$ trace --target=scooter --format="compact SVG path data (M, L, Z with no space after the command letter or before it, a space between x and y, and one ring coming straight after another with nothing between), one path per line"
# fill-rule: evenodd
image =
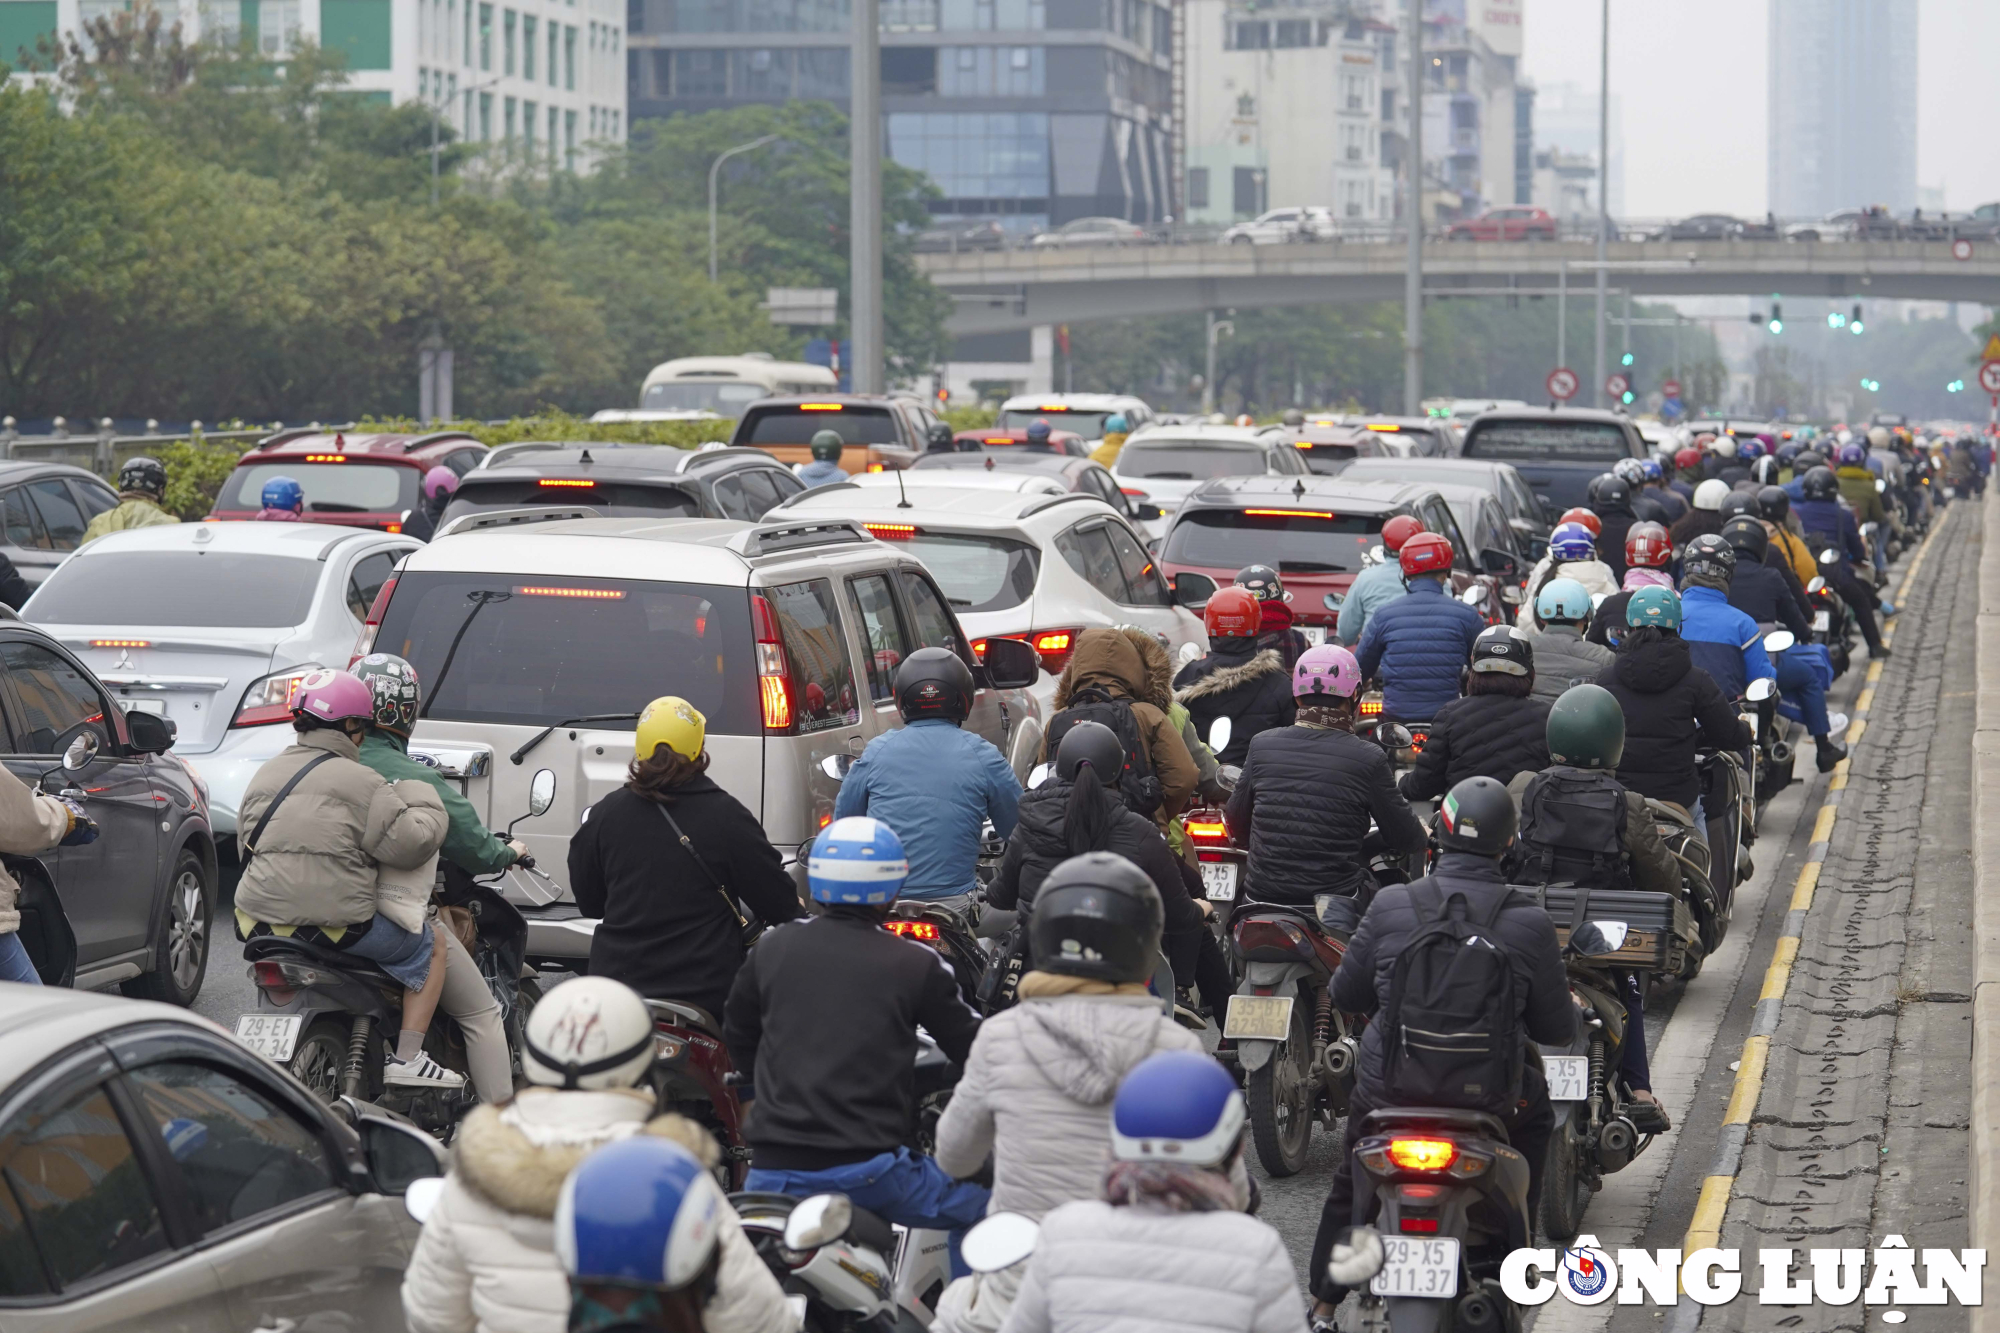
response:
M936 1306L951 1278L947 1238L945 1232L897 1227L838 1193L802 1198L763 1192L743 1192L728 1196L751 1243L789 1294L805 1299L804 1326L808 1333L847 1333L873 1329L885 1333L917 1333L929 1329Z

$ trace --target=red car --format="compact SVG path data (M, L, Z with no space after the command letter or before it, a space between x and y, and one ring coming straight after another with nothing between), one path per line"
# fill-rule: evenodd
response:
M252 519L261 508L262 487L275 476L287 476L304 489L304 521L400 532L405 519L420 503L420 480L429 469L443 464L462 476L486 457L488 447L468 433L449 431L417 435L341 432L302 429L271 435L246 452L221 488L208 518L212 520Z
M1558 224L1555 218L1540 208L1521 206L1493 209L1477 217L1454 222L1444 233L1447 240L1481 241L1556 240L1558 236Z

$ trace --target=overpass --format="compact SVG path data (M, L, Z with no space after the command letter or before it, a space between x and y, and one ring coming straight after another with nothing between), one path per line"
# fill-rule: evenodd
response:
M1084 248L1027 247L993 252L919 255L918 267L955 302L948 328L955 336L1007 332L1036 326L1216 309L1398 300L1403 292L1406 250L1402 243L1334 242L1265 245L1160 243ZM1684 297L1738 294L1803 300L1920 299L2000 305L2000 243L1976 243L1971 259L1957 260L1949 243L1913 241L1755 242L1620 241L1609 246L1610 284L1640 297ZM1556 295L1566 266L1570 300L1591 297L1596 282L1594 244L1573 242L1466 243L1428 241L1423 259L1427 295Z

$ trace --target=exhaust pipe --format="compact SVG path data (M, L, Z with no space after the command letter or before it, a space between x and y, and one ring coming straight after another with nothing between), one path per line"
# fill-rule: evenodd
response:
M1772 742L1769 751L1770 759L1776 764L1783 764L1788 762L1792 759L1794 751L1792 746L1789 742L1782 740Z
M1627 1117L1617 1116L1607 1122L1599 1132L1596 1148L1596 1154L1600 1168L1608 1174L1620 1170L1632 1160L1637 1139L1637 1129Z
M1322 1057L1321 1071L1323 1077L1340 1080L1351 1078L1358 1055L1358 1044L1352 1036L1344 1036L1329 1044Z
M1458 1303L1456 1312L1458 1328L1475 1333L1484 1333L1488 1330L1498 1330L1501 1325L1501 1313L1499 1305L1488 1290L1483 1285L1466 1294Z

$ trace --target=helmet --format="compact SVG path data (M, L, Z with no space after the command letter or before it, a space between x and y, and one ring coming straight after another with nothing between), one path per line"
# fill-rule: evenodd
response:
M653 1019L643 999L626 984L603 976L579 976L554 987L528 1013L521 1055L524 1075L530 1083L569 1090L631 1088L641 1081L654 1059Z
M1843 467L1866 467L1868 460L1868 451L1863 445L1851 443L1840 447L1837 457L1839 465Z
M449 467L442 465L431 467L424 475L420 484L421 495L426 499L433 500L454 494L459 485L459 475Z
M1236 574L1234 584L1251 592L1262 603L1284 600L1286 595L1279 572L1268 565L1254 564L1245 567Z
M1121 741L1111 728L1101 723L1082 720L1069 727L1058 747L1055 761L1058 774L1063 781L1075 782L1079 767L1088 766L1102 784L1109 786L1118 782L1124 770L1127 758Z
M1531 676L1533 672L1533 655L1531 643L1510 625L1495 625L1481 631L1475 640L1470 656L1470 672L1474 674L1496 673L1517 676Z
M1259 600L1249 589L1233 586L1217 591L1206 604L1203 613L1206 632L1210 638L1253 638L1259 631L1263 619Z
M910 870L902 841L887 824L868 816L850 816L835 820L814 839L808 861L808 882L811 899L822 903L879 906L895 901Z
M384 653L369 653L350 669L352 674L369 688L373 701L372 721L376 726L408 736L414 727L421 701L420 683L414 669L404 658Z
M954 433L949 425L943 422L933 422L926 430L926 452L948 452L954 449Z
M1792 463L1794 475L1801 477L1813 468L1827 466L1827 457L1818 451L1807 449L1794 456Z
M303 489L295 479L285 476L275 476L266 482L261 492L260 499L263 508L297 512L303 509Z
M1726 433L1717 436L1710 445L1710 451L1719 457L1728 458L1737 457L1739 450L1739 444L1737 438Z
M1680 598L1674 590L1661 587L1647 587L1634 592L1626 607L1626 623L1630 627L1652 626L1676 632L1680 629L1682 616Z
M374 695L369 687L345 671L322 669L307 674L297 683L293 713L311 716L325 722L336 722L351 718L371 720L375 708Z
M1382 546L1390 553L1397 553L1408 539L1424 530L1420 520L1410 515L1397 515L1384 522L1381 531Z
M1233 1077L1213 1058L1197 1051L1168 1051L1155 1054L1136 1065L1119 1085L1112 1114L1112 1156L1119 1161L1155 1160L1215 1167L1229 1160L1238 1149L1247 1115L1244 1098Z
M1693 508L1697 510L1718 511L1723 500L1731 491L1730 484L1716 477L1700 483L1695 489L1693 499Z
M1363 677L1357 660L1349 650L1338 645L1320 644L1303 652L1294 667L1292 687L1294 698L1299 700L1352 699L1360 689Z
M1558 526L1571 523L1579 523L1586 527L1594 537L1601 535L1602 525L1597 515L1588 508L1577 506L1566 510L1557 521Z
M1544 585L1536 600L1535 615L1544 623L1579 624L1590 619L1594 609L1590 595L1580 582L1566 578L1555 578Z
M1593 507L1610 507L1629 503L1629 488L1626 482L1613 473L1604 473L1594 478L1589 484L1587 493Z
M1730 519L1723 526L1721 537L1731 548L1754 564L1762 564L1769 548L1769 535L1760 520L1752 514L1744 514Z
M1832 471L1823 466L1819 466L1807 471L1801 481L1801 492L1806 499L1821 501L1834 499L1839 493L1838 481Z
M120 491L137 491L163 495L168 483L166 470L158 460L145 456L136 456L126 461L117 475L117 486Z
M1047 445L1051 439L1052 429L1048 421L1042 418L1037 418L1028 425L1025 432L1027 442L1032 445Z
M839 433L830 429L823 429L814 433L810 442L811 457L816 461L838 461L843 451L844 442Z
M1667 531L1661 524L1650 522L1635 523L1627 534L1625 554L1626 565L1652 569L1664 568L1672 559L1672 543Z
M1751 475L1759 486L1776 484L1783 465L1780 459L1774 456L1766 456L1758 459L1752 464Z
M1030 945L1035 969L1118 984L1143 982L1153 974L1158 958L1164 915L1162 899L1152 879L1129 859L1112 852L1096 851L1067 859L1051 870L1036 893L1029 916Z
M940 647L927 647L910 654L897 670L894 681L895 697L899 711L906 722L929 718L944 718L961 723L970 712L976 687L971 671L954 651Z
M1283 411L1281 415L1281 422L1285 427L1296 428L1303 426L1305 422L1305 415L1301 409L1291 408Z
M1550 538L1549 547L1551 554L1559 561L1589 560L1594 558L1596 551L1595 535L1581 523L1565 522L1555 528Z
M1805 445L1798 442L1787 442L1779 446L1773 455L1782 463L1790 463L1797 455L1805 450Z
M1612 469L1612 474L1625 483L1629 489L1636 489L1644 485L1646 478L1643 461L1634 458L1619 459Z
M705 743L705 716L686 700L676 696L664 696L652 700L639 715L635 735L635 758L642 763L654 758L658 747L664 744L670 751L692 761L702 753Z
M1677 469L1695 470L1700 467L1703 455L1702 451L1698 448L1690 446L1682 449L1674 454L1674 463Z
M554 1218L554 1248L564 1271L577 1283L594 1282L675 1291L696 1286L711 1269L720 1246L726 1202L712 1175L688 1149L663 1137L638 1134L607 1145L587 1155L562 1183Z
M1665 475L1664 468L1660 460L1653 458L1639 460L1645 482L1657 482L1664 481Z
M1438 534L1423 532L1406 540L1398 553L1400 568L1405 579L1429 575L1441 576L1449 573L1454 557L1453 547L1448 539Z
M1766 485L1759 490L1758 497L1762 517L1774 523L1783 523L1789 514L1790 502L1790 494L1778 485Z
M1759 508L1754 493L1746 489L1732 489L1719 505L1718 512L1724 522L1743 514L1756 514Z
M1626 727L1624 715L1616 697L1599 685L1587 683L1570 687L1552 705L1545 729L1550 756L1555 763L1586 769L1615 770L1622 759Z
M1479 776L1462 780L1450 789L1443 800L1434 830L1441 849L1497 857L1513 843L1518 825L1518 818L1513 799L1503 785L1491 777Z
M1726 590L1733 575L1736 562L1736 551L1720 534L1704 534L1689 541L1682 554L1683 584L1700 585Z
M1739 441L1737 454L1740 459L1755 460L1764 457L1769 451L1769 446L1762 437L1749 437Z
M1127 419L1121 414L1115 413L1106 418L1103 428L1106 433L1124 432L1129 429Z
M1879 425L1870 428L1867 433L1867 441L1870 446L1881 448L1889 447L1892 439L1890 429Z

